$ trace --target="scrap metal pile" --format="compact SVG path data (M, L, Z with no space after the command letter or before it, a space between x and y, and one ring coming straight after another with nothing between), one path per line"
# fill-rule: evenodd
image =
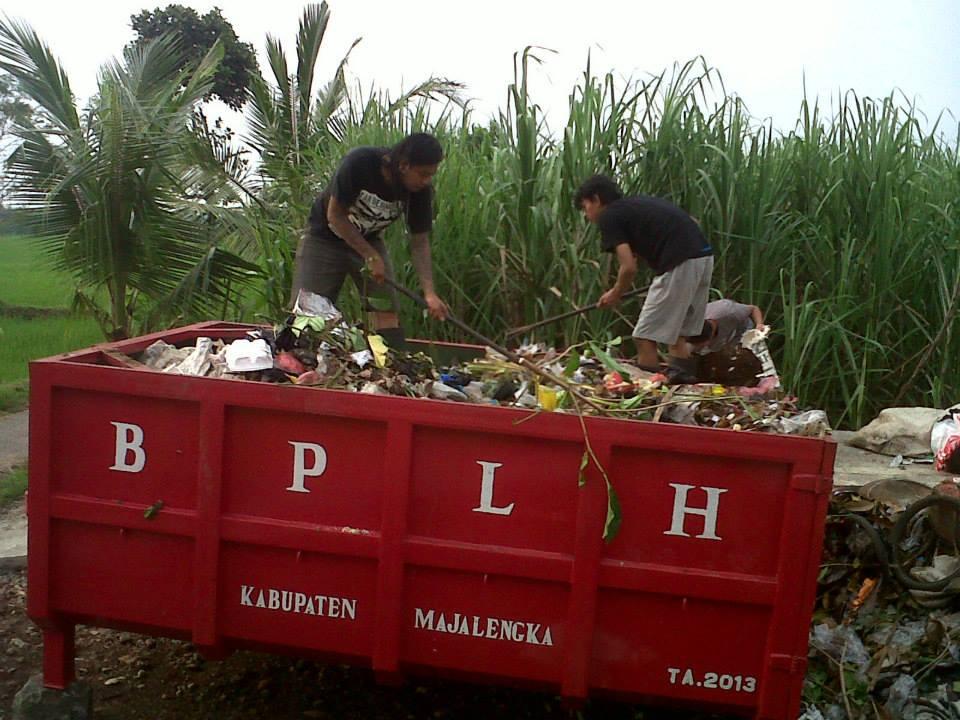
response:
M251 332L250 337L229 343L201 337L194 348L177 348L160 341L149 347L138 360L161 372L295 384L299 386L349 390L361 393L435 399L618 418L658 421L738 430L821 436L829 432L826 415L820 410L801 412L796 400L782 391L775 375L764 377L752 388L716 384L670 385L665 375L646 372L614 356L616 344L585 343L560 351L540 345L527 344L507 356L488 347L483 357L439 367L427 354L389 348L379 335L366 334L359 326L345 323L337 309L324 298L304 292L289 318L274 328Z
M908 479L883 479L858 488L840 488L835 491L828 516L816 607L810 635L810 662L804 688L805 711L801 720L888 718L917 718L925 720L955 720L960 717L960 486L953 478L933 489Z

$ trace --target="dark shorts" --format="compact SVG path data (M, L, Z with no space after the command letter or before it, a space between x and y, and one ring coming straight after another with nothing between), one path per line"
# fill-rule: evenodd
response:
M297 250L291 297L291 305L295 300L301 288L326 297L335 304L347 275L351 277L360 294L364 311L398 312L398 305L395 291L385 284L379 284L362 271L364 264L362 257L343 241L320 237L307 233L302 236ZM383 257L387 278L394 279L394 273L382 239L370 239L369 243Z

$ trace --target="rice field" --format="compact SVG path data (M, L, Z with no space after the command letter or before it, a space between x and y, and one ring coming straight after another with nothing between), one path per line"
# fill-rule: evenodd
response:
M49 270L36 248L26 238L15 236L0 237L0 276L5 278L0 294L0 385L25 380L28 376L28 364L30 360L84 347L103 341L103 335L93 318L75 317L68 314L67 309L73 291L69 278ZM48 314L25 313L21 309L26 308L47 308L61 311Z
M4 281L0 285L0 307L7 305L52 308L68 306L72 293L69 278L62 274L50 269L49 262L29 239L18 235L0 235L0 269Z

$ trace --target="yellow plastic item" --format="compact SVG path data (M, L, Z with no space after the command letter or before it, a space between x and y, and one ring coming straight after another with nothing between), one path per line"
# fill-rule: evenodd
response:
M388 348L381 335L372 334L367 336L368 343L374 356L374 360L376 365L381 368L385 366L387 353Z
M715 385L712 389L712 394L716 396L721 396L727 394L727 391L725 387L721 385Z
M552 411L556 409L558 402L557 391L555 388L538 385L537 390L537 397L538 403L543 410Z

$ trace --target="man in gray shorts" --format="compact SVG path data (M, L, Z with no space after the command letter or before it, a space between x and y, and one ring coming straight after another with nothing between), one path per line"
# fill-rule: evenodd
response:
M617 283L598 300L598 307L614 307L630 287L637 270L637 256L644 259L656 274L633 332L640 367L650 371L659 371L658 342L668 346L668 375L672 382L683 383L695 382L696 362L691 356L686 337L698 335L702 329L714 263L712 249L694 220L684 211L666 200L648 196L624 197L618 185L608 176L596 175L583 182L575 196L575 203L583 212L586 219L599 227L603 250L616 254L619 264Z
M391 148L359 147L347 154L328 187L315 201L310 214L308 228L297 249L291 303L302 288L324 296L335 302L347 276L351 277L359 290L368 319L368 328L384 337L386 342L397 347L403 345L403 333L399 326L396 295L383 281L394 277L381 235L382 230L404 215L411 235L411 258L418 275L430 315L443 320L449 311L434 290L431 255L428 234L432 226L432 179L444 154L437 139L427 133L415 133Z

